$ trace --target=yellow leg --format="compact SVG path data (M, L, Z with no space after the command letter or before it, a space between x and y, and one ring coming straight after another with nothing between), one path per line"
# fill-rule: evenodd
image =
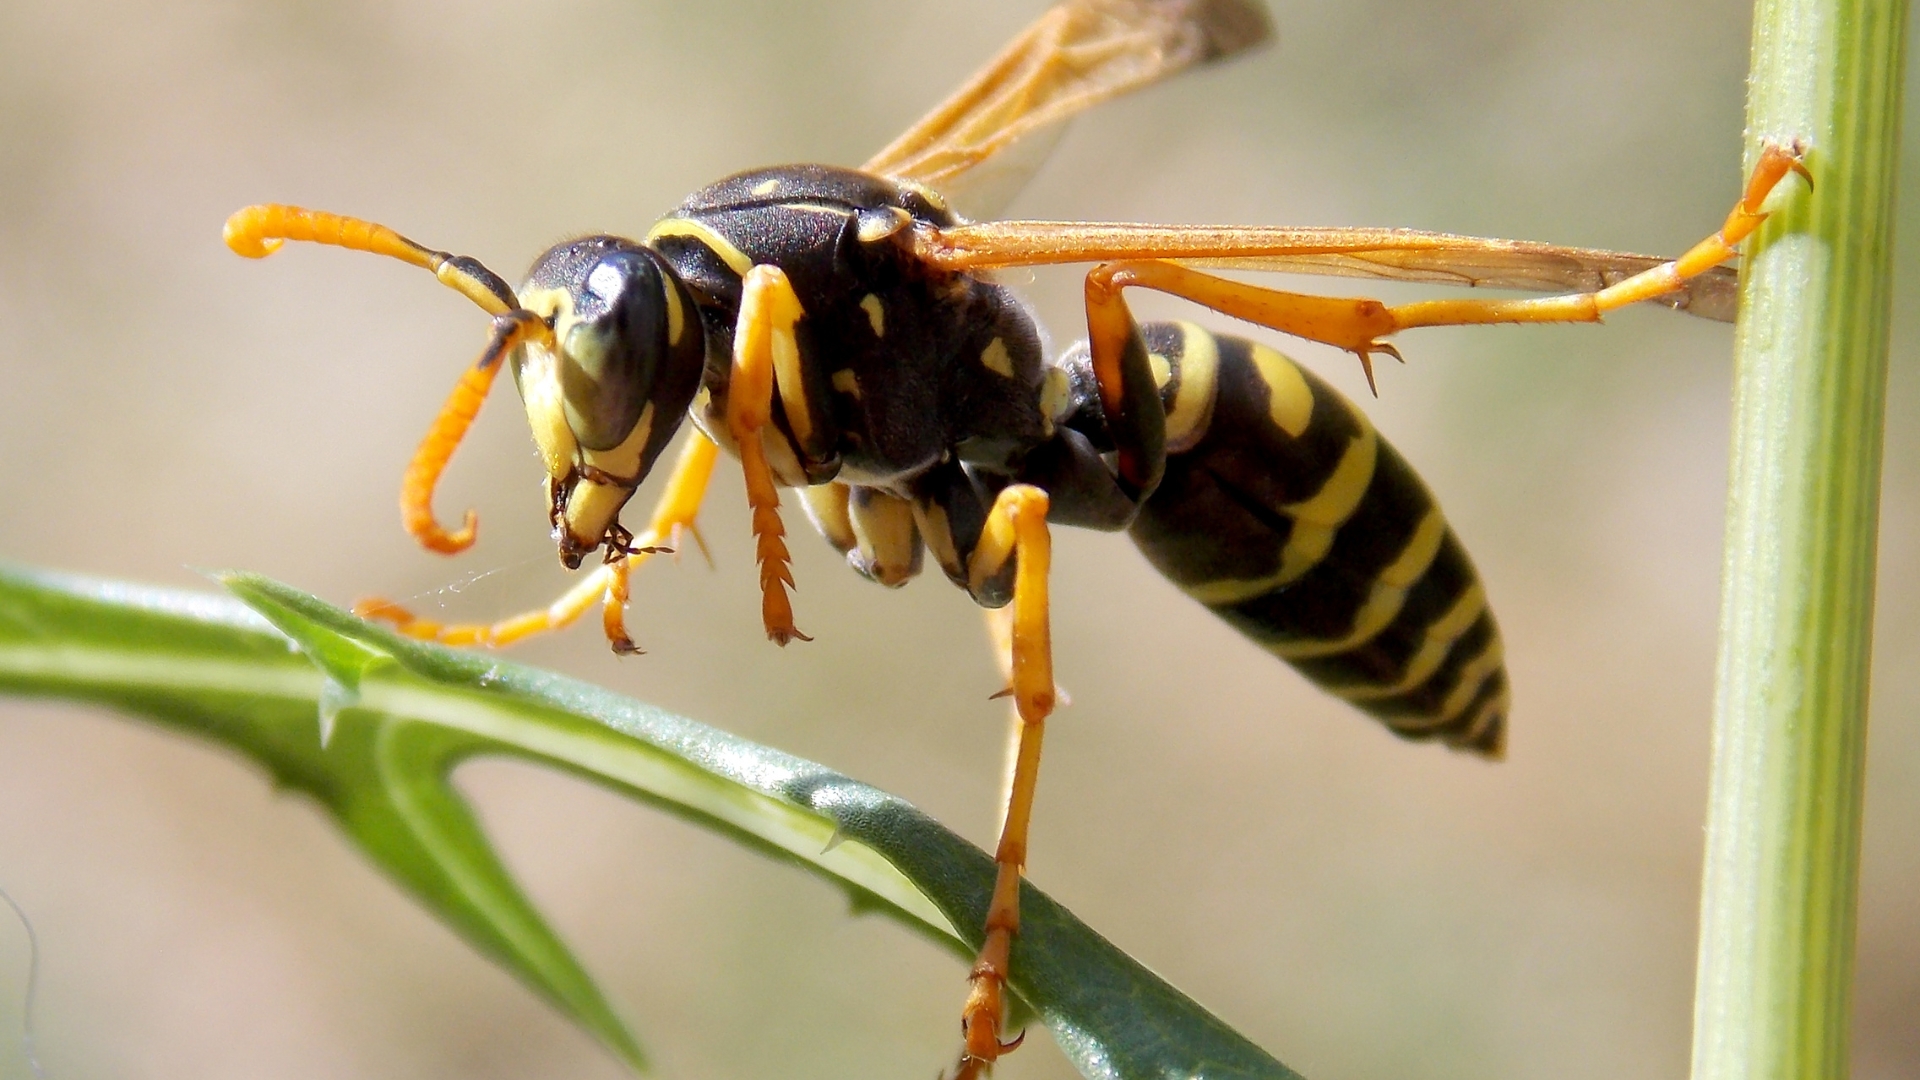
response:
M1010 693L1021 722L1010 793L996 855L997 875L985 927L985 940L969 977L972 985L963 1011L964 1047L954 1080L966 1080L983 1075L1000 1055L1016 1047L1020 1040L1002 1043L1000 1033L1012 942L1019 930L1019 885L1024 867L1046 717L1052 712L1055 700L1049 625L1048 577L1050 566L1050 536L1046 520L1048 497L1042 490L1026 485L1013 485L998 495L968 566L976 581L992 575L1017 554L1010 649L1011 665Z
M795 627L787 590L793 584L780 516L778 490L761 441L770 419L778 367L792 368L799 349L792 329L804 312L784 272L771 265L753 266L744 279L728 392L726 424L738 448L745 477L763 596L763 622L769 638L782 646L794 639L811 640Z
M991 648L1003 679L1009 687L1012 682L1012 648L1013 614L1012 605L996 609L986 608L981 609ZM1006 805L1011 801L1015 775L1018 766L1019 750L1025 726L1019 714L1017 705L1010 702L1003 751L1003 768L998 803L1001 813L997 826L1004 829ZM1062 696L1056 687L1056 696Z
M650 524L625 553L609 551L610 560L586 576L550 605L491 623L446 623L420 618L401 605L378 597L357 602L352 609L363 618L392 624L396 631L410 637L452 645L503 647L525 638L571 625L598 601L604 604L603 623L611 648L620 653L640 652L625 632L623 613L628 596L628 580L633 566L662 550L661 543L677 545L681 536L691 535L698 541L696 517L717 457L717 446L697 431L692 432L655 508Z
M1125 287L1143 287L1183 297L1233 317L1356 353L1372 386L1371 354L1400 355L1384 338L1402 330L1426 326L1514 323L1598 322L1607 311L1668 293L1736 254L1736 248L1768 215L1760 208L1771 190L1791 172L1807 177L1799 147L1766 146L1744 192L1719 231L1679 257L1597 291L1533 299L1449 299L1390 306L1368 298L1339 298L1293 293L1214 276L1176 263L1148 260L1107 263L1088 273L1086 287L1090 348L1105 402L1110 412L1119 406L1119 357L1133 320L1120 294Z
M1791 172L1812 183L1802 159L1802 148L1766 144L1745 190L1718 232L1697 244L1679 258L1647 270L1595 292L1521 300L1433 301L1401 305L1390 309L1399 330L1418 326L1521 322L1596 321L1607 312L1670 292L1737 254L1736 247L1769 216L1760 208L1774 187Z

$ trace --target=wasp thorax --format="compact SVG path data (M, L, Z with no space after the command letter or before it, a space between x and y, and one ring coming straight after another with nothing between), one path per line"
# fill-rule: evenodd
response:
M704 359L704 342L698 315L685 288L660 256L640 244L613 237L592 237L557 246L538 259L518 297L523 306L543 318L553 330L552 346L529 344L515 356L514 372L533 433L547 466L552 487L553 524L563 560L571 567L606 538L623 506L674 433L698 385Z

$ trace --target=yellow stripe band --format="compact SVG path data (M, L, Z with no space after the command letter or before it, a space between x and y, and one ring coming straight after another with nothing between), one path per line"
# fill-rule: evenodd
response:
M1352 630L1343 638L1326 641L1296 641L1269 646L1268 652L1290 661L1333 655L1356 648L1371 640L1391 623L1403 607L1411 585L1424 574L1437 554L1446 531L1445 519L1436 507L1427 514L1395 562L1380 572L1367 598L1355 616Z
M1272 348L1253 342L1249 355L1258 374L1269 391L1269 414L1274 423L1291 437L1299 438L1311 423L1314 407L1314 396L1303 374L1293 362Z
M1280 507L1282 511L1302 521L1336 527L1348 519L1364 497L1372 480L1377 457L1378 438L1370 423L1356 410L1352 415L1361 428L1343 453L1341 459L1317 493L1307 499Z
M1181 322L1176 324L1182 333L1182 349L1179 386L1165 422L1166 453L1181 453L1191 449L1204 435L1210 423L1217 394L1218 370L1218 347L1213 335L1196 324Z
M1403 733L1419 733L1453 725L1473 702L1483 688L1487 680L1501 669L1504 661L1504 648L1497 635L1484 651L1462 667L1458 682L1434 715L1396 719L1388 724L1396 731ZM1474 722L1484 723L1487 711L1484 707Z
M1361 684L1326 688L1331 692L1351 702L1374 700L1401 695L1420 687L1438 670L1454 642L1466 631L1485 609L1486 599L1482 586L1476 582L1465 592L1448 612L1427 628L1423 635L1422 644L1409 661L1401 679L1391 685Z

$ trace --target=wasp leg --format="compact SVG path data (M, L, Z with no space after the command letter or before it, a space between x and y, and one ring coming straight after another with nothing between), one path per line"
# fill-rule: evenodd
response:
M1012 942L1019 929L1019 885L1024 866L1045 722L1055 703L1049 623L1048 587L1050 536L1047 525L1048 496L1038 488L1017 483L1002 490L996 498L968 562L970 578L983 582L999 573L1010 559L1015 559L1011 643L1011 677L1009 690L1021 721L1010 795L996 855L997 873L985 927L985 939L970 975L971 989L963 1011L964 1048L955 1080L981 1076L1001 1054L1019 1043L1002 1043L999 1037Z
M711 565L711 557L698 530L696 519L707 489L718 454L718 446L696 427L691 433L658 500L646 531L632 545L642 549L659 546L678 551L685 537L691 536ZM648 552L636 551L629 553L639 558Z
M745 276L735 338L726 414L727 429L737 445L745 477L763 596L763 620L769 639L783 646L794 639L811 640L796 629L787 590L793 585L775 481L761 439L769 426L777 369L792 370L797 366L798 347L793 328L804 312L784 272L772 265L758 265Z
M1677 259L1648 269L1595 292L1521 300L1427 301L1390 308L1400 328L1436 325L1523 322L1598 321L1604 313L1670 292L1735 255L1737 246L1769 216L1761 207L1773 188L1792 172L1811 183L1812 179L1803 161L1804 146L1766 143L1741 198L1733 207L1719 231L1694 246Z
M392 624L395 630L405 636L459 646L503 647L525 638L571 625L598 601L604 604L603 624L610 646L618 653L640 652L626 633L623 616L631 568L662 549L661 544L678 545L682 536L690 535L705 549L696 529L696 517L718 454L714 443L695 430L686 443L656 507L648 528L630 544L609 548L608 561L581 580L550 605L491 623L445 623L419 618L402 605L377 597L356 602L352 610L363 618Z
M1392 306L1370 299L1314 296L1261 287L1212 275L1176 263L1154 260L1123 261L1104 264L1087 274L1086 291L1090 337L1104 402L1111 416L1119 406L1120 377L1121 340L1133 320L1119 292L1125 287L1143 287L1181 297L1246 321L1353 352L1360 358L1371 388L1375 383L1370 359L1373 353L1398 354L1384 339L1402 330L1426 326L1514 323L1598 322L1608 311L1668 293L1733 256L1736 248L1768 215L1761 207L1769 192L1791 172L1807 176L1800 147L1767 145L1743 193L1720 230L1679 257L1595 291L1532 299L1461 299L1428 301Z

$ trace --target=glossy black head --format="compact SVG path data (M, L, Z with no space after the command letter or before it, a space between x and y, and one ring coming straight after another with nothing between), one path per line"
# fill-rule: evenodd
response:
M572 567L605 539L623 506L677 430L699 385L705 354L703 327L690 295L661 256L639 243L598 235L556 246L538 259L518 294L520 305L545 319L553 330L553 348L529 344L516 353L512 366L532 430L546 463L552 487L553 525L563 561Z

